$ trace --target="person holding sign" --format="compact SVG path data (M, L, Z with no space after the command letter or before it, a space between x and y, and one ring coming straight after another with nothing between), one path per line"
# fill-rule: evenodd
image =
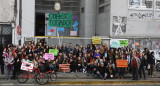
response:
M118 79L121 79L119 78L123 79L124 77L123 78L124 74L125 68L120 67L119 70L119 74ZM119 59L120 60L125 60L125 58L123 54L122 54Z

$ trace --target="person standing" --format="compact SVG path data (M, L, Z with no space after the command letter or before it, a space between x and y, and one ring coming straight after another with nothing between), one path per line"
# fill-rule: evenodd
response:
M13 65L14 61L13 63L14 60L14 56L13 58L12 52L9 52L9 56L5 57L4 60L4 67L5 75L5 79L10 80L11 79L11 75L13 70Z
M146 80L145 68L147 64L147 63L145 59L144 53L140 52L140 54L139 58L141 62L141 64L139 70L139 76L140 80L142 77L142 74L143 72L144 80Z
M20 62L18 56L16 52L14 55L14 65L13 63L14 67L13 74L13 79L16 79L16 75L19 70L20 70L19 63Z
M132 70L132 75L133 79L131 80L138 80L138 70L140 66L141 63L139 58L137 58L135 53L133 53L132 58L131 64Z
M150 66L150 67L148 71L148 75L151 75L149 76L153 78L153 71L155 63L154 51L153 53L152 51L148 58L148 66Z
M3 52L1 59L1 74L4 74L4 60L2 60L8 56L7 49L5 48L4 47Z

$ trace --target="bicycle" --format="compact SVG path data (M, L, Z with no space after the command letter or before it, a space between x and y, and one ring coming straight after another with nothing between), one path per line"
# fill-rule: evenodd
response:
M43 85L47 83L48 83L48 78L49 80L48 74L44 73L41 73L39 68L35 68L31 69L28 69L28 71L20 71L17 75L17 81L20 83L26 83L30 76L32 79L35 79L35 82L41 84L39 85ZM34 75L32 77L31 72L32 71L34 71Z
M51 70L46 72L48 74L51 81L56 81L57 79L57 73L54 71Z

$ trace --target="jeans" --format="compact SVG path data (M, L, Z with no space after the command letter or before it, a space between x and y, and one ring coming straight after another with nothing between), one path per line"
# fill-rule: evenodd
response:
M139 78L142 78L142 72L145 80L146 76L144 66L140 66L139 71Z
M6 79L11 79L12 71L13 70L10 70L6 67L8 66L4 66L5 78Z
M138 80L138 68L132 68L132 74L133 80Z

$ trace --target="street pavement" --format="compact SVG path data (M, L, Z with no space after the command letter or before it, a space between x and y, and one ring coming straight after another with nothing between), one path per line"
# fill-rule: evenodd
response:
M155 70L156 71L152 74L154 74L154 78L151 78L147 76L147 78L147 80L136 80L138 81L134 80L134 81L130 79L132 78L131 74L125 74L124 79L110 79L104 80L96 76L88 76L87 74L79 72L73 73L65 73L59 72L57 73L58 77L57 81L49 81L49 83L44 86L74 86L72 85L81 86L105 86L103 85L108 86L118 86L116 85L125 86L147 86L145 85L154 86L160 86L160 80L159 75L160 77L160 72ZM34 86L32 85L37 86L40 84L35 83L33 79L30 79L26 82L28 83L22 84L18 83L18 81L16 80L6 80L4 79L4 75L1 75L1 72L0 75L0 86ZM147 75L147 71L146 70L146 75Z

